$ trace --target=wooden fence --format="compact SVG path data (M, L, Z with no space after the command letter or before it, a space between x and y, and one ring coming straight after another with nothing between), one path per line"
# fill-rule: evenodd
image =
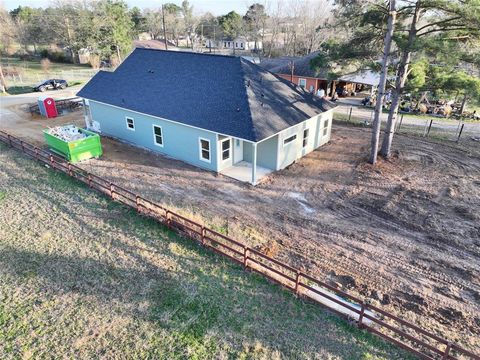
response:
M454 359L467 358L480 360L479 356L443 338L389 313L381 308L367 303L356 297L337 289L314 277L279 261L259 251L170 210L131 191L73 165L55 154L39 148L0 130L0 140L14 148L19 150L54 169L60 171L119 202L136 209L139 214L153 218L204 246L240 264L246 269L256 272L292 291L297 295L315 302L342 316L346 316L355 321L356 325L414 354L422 359Z

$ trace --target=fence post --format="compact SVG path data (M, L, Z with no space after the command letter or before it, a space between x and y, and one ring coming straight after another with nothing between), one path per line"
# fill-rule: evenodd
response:
M92 186L92 182L91 175L92 174L88 173L88 185L91 189Z
M430 122L426 136L427 138L429 134L433 123L433 119L431 119Z
M460 139L461 135L463 131L464 125L466 124L462 124L461 128L460 129L460 133L459 131L458 137L456 141L456 143L458 143Z
M247 259L248 261L248 247L245 246L244 249L244 255L243 264L244 270L246 270L248 266Z
M366 305L365 301L363 301L361 305L361 310L359 316L358 322L357 324L359 328L362 328L363 326L363 319L365 311Z
M299 294L299 288L300 274L301 276L300 271L297 271L296 274L295 291L296 296L300 295Z
M72 164L68 163L68 173L71 178L72 176L72 172L71 165Z
M12 143L11 136L10 134L7 134L8 139L9 143L9 146L12 147Z
M140 207L139 201L139 197L137 194L135 199L136 205L137 213L140 213L141 212Z
M203 247L205 245L205 241L206 231L205 227L202 224L201 233L201 243Z
M452 343L450 342L448 342L445 350L442 356L442 360L447 360L449 357L450 351L452 347Z
M398 132L400 130L403 120L404 115L402 112L398 126L396 131Z
M349 115L348 120L350 123L351 119L351 118L353 107L350 107Z
M20 143L22 148L22 152L25 152L24 144L23 140L20 140Z
M112 183L110 183L109 189L110 193L110 197L113 199L114 198L113 194L114 192L114 187Z
M54 159L52 155L50 155L50 162L53 169L55 169Z
M425 125L424 134L423 132L423 137L425 137L427 132L428 124L428 120L427 118Z
M170 228L171 226L171 220L169 215L170 213L169 209L168 211L167 209L165 214L167 226Z
M38 149L39 148L35 147L35 158L38 162Z

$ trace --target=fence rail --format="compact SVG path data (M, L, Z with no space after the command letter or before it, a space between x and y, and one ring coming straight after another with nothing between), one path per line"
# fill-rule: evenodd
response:
M0 140L14 148L19 150L54 169L60 171L119 202L135 209L140 214L150 217L183 234L202 245L240 264L246 269L256 272L288 289L297 295L311 300L343 316L353 318L358 326L416 355L422 359L430 359L457 360L458 356L479 360L479 356L465 349L390 313L333 287L328 284L246 245L166 208L131 191L76 166L55 154L37 147L0 130Z
M447 118L430 115L419 116L415 114L405 113L399 113L395 125L395 132L401 134L413 135L425 137L429 137L453 141L457 143L472 136L478 135L480 128L480 123L473 121L465 121L462 119ZM346 122L365 127L371 127L375 110L363 107L342 105L335 109L334 120ZM388 114L382 113L380 116L382 128L384 131Z

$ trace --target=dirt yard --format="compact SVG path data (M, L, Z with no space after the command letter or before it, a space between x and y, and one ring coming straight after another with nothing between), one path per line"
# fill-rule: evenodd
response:
M443 336L478 352L480 345L480 143L468 139L457 145L451 142L437 143L414 137L397 136L394 141L394 155L391 161L382 161L374 168L366 164L370 132L366 129L334 125L331 142L288 168L274 174L260 185L254 187L109 139L103 139L104 157L86 162L81 165L91 171L205 222L221 231L261 249L278 258L312 273L354 294L359 294L395 313ZM0 126L13 133L41 143L41 138L26 133L11 121Z

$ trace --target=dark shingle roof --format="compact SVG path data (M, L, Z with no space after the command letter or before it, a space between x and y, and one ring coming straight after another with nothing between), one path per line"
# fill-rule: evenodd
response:
M277 66L272 66L276 60L268 61L262 66L272 72L279 74L291 74L290 62L293 61L294 63L294 75L301 76L323 79L327 80L328 76L327 72L323 69L319 69L315 70L311 68L310 64L311 60L315 58L318 54L318 52L314 52L303 57L289 58L285 57L277 59Z
M332 104L314 97L254 64L238 57L144 49L135 49L131 55L112 73L101 71L82 88L77 95L89 99L227 135L257 142L331 108Z

